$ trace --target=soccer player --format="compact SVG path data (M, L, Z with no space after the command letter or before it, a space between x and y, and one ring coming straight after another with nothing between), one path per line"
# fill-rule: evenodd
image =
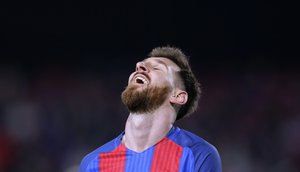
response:
M199 84L192 71L186 56L179 48L166 46L154 48L146 59L137 63L135 71L129 76L128 85L121 95L122 100L129 110L129 115L125 127L125 131L111 141L107 143L85 156L81 163L79 172L174 172L221 172L221 162L219 154L215 147L203 139L192 133L174 126L174 122L192 113L196 110L200 93L200 89Z

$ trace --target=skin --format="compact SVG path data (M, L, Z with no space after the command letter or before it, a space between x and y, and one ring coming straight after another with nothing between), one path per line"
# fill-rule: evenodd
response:
M178 66L173 62L167 58L159 57L150 57L136 64L136 70L129 76L128 86L135 86L137 92L147 87L152 86L168 86L172 89L167 98L160 107L150 113L146 113L138 114L130 112L125 127L125 133L122 139L122 143L129 149L136 152L142 152L155 144L165 137L170 130L176 118L177 113L174 107L182 105L186 103L188 98L188 94L182 89L180 80L176 74L180 70ZM145 84L137 83L136 78L138 76L145 78L147 81Z

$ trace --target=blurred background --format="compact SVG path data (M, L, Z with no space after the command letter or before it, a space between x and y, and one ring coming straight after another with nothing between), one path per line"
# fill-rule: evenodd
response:
M29 1L11 1L2 3L0 12L2 20L1 24L0 81L0 172L72 172L77 170L81 160L86 154L115 137L123 131L128 112L121 102L120 95L126 85L129 74L134 71L136 62L146 57L150 50L156 46L169 45L180 47L189 57L192 67L202 86L202 95L198 111L191 116L180 121L175 124L202 137L217 147L221 155L224 172L275 172L284 171L295 172L300 171L300 71L298 63L299 53L299 17L296 6L287 2L265 1L175 1L114 1L76 2L64 0L59 2Z

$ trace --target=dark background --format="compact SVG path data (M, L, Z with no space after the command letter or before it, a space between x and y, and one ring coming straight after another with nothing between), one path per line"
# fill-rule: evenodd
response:
M157 46L170 45L179 47L189 56L191 65L202 86L203 93L198 111L190 117L179 121L177 125L191 131L207 140L217 147L221 155L224 172L277 171L299 171L300 157L300 118L299 114L300 90L300 71L298 63L299 53L299 18L297 6L288 2L264 1L255 2L251 1L176 1L125 1L85 2L63 1L58 2L30 1L12 1L2 3L0 7L1 18L0 89L0 171L10 172L21 171L60 171L65 172L76 171L81 160L87 153L118 135L123 130L128 113L120 100L120 94L126 85L129 74L134 70L136 62L146 57L150 50Z

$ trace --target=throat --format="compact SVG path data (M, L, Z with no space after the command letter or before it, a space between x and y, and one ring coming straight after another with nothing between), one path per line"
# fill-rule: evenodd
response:
M125 133L122 139L122 142L127 148L136 152L142 152L154 145L164 138L170 130L172 126L172 124L166 123L163 120L159 121L154 120L154 118L149 116L145 117L145 115L134 115L130 114L128 118L125 128ZM160 123L163 122L164 124Z

